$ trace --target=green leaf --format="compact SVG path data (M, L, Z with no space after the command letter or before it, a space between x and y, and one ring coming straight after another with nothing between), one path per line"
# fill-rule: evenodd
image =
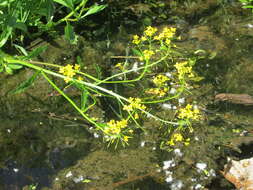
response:
M25 91L27 89L33 84L35 80L38 75L39 73L40 75L40 71L38 71L31 76L31 77L24 81L20 84L14 89L7 93L10 94L16 94L21 93Z
M12 32L12 28L11 27L7 27L7 29L3 31L0 37L0 49L3 45L4 47L4 45L7 41Z
M27 52L23 47L16 44L14 44L14 47L24 55L26 56L29 54Z
M40 9L36 11L36 13L46 17L47 21L47 22L51 22L53 18L55 10L55 8L53 0L44 0L44 1L40 8L38 8Z
M204 79L204 77L192 77L194 78L190 78L190 80L197 82L198 82Z
M97 64L94 65L97 75L97 78L100 79L102 79L102 71L101 67Z
M107 5L93 5L93 6L89 8L89 10L80 18L83 18L89 15L91 15L101 11L107 7Z
M6 5L10 4L10 2L6 0L4 2L3 0L0 4L0 6L8 6Z
M245 5L247 6L243 6L243 8L253 8L253 6L251 5Z
M142 56L142 53L138 50L134 48L132 48L133 53L138 56Z
M65 38L72 44L76 44L77 42L77 38L75 34L72 26L67 22L67 24L64 29L65 33Z
M17 22L13 27L21 30L25 32L27 32L27 27L25 23L21 22Z
M86 1L87 2L89 0L73 0L73 4L81 3L82 1Z
M73 85L79 89L82 93L81 94L81 105L80 109L84 112L84 111L88 111L87 110L88 105L87 104L88 98L90 94L88 90L86 89L84 85L76 82L74 82Z
M87 102L89 95L89 94L88 90L84 89L82 90L81 99L81 105L80 109L83 111L85 111Z
M12 75L13 74L13 70L9 67L5 65L5 70L8 74Z
M47 49L47 45L43 45L45 46L41 46L32 50L33 51L29 52L27 57L26 58L26 59L30 59L36 57Z
M62 5L71 9L72 11L74 8L73 1L71 0L53 0L53 1Z
M168 48L164 45L163 44L160 48L160 50L162 50L166 51Z
M52 0L47 0L45 3L47 7L46 8L46 15L45 15L47 19L47 22L52 21L52 19L54 14L55 8L54 10L54 5Z
M4 66L2 65L0 65L0 73L3 72L4 68Z
M6 24L11 27L14 27L16 24L16 19L17 21L16 17L8 15L6 20Z
M17 70L23 68L23 66L18 64L8 64L8 67L14 70Z
M76 60L78 65L80 65L80 68L83 68L84 66L84 65L82 61L80 55L79 57L78 55Z

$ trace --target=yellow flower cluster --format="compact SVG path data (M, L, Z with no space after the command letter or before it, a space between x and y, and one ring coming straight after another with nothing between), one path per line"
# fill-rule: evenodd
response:
M184 142L184 143L186 146L189 145L190 141L190 138L185 139L182 134L178 133L174 133L169 141L167 141L167 144L171 146L174 146L176 142Z
M193 106L189 104L187 104L185 108L183 108L179 109L178 118L183 119L189 119L198 120L200 117L200 112L198 108L193 108Z
M133 43L137 45L141 42L141 41L138 35L134 35L133 38L132 44Z
M145 93L150 94L156 95L160 97L161 97L165 96L168 91L168 88L164 87L166 88L152 88L145 91Z
M150 26L148 26L144 32L145 35L149 37L153 36L156 32L157 30L158 29Z
M194 75L192 72L192 66L189 66L189 63L186 61L178 63L176 63L175 66L177 70L178 74L178 77L180 80L184 78L186 74L187 75L191 78L195 76Z
M169 42L170 44L170 40L169 39L173 38L176 32L176 28L170 27L171 28L165 27L161 33L156 36L154 36L154 39L157 40L169 40L167 43Z
M104 130L105 133L109 135L119 135L122 129L126 127L127 125L127 120L124 119L120 121L110 120L107 124L107 126Z
M155 51L149 50L144 50L143 52L143 56L139 58L141 61L146 60L146 61L150 59L152 55L156 54L153 52Z
M129 100L130 104L128 105L124 105L123 110L129 111L133 111L135 109L142 109L142 110L146 109L146 106L141 104L141 99L139 98L134 98L130 97Z
M157 32L157 28L150 26L149 26L145 29L144 34L144 36L140 37L137 35L135 35L134 34L132 43L136 44L136 45L140 44L141 41L145 41L149 38L150 39L153 35L153 39L156 40L160 40L158 41L164 40L167 45L169 45L171 43L171 39L175 36L176 30L176 28L172 27L165 27L162 32L156 35L154 34Z
M80 65L76 64L75 65L75 66L69 64L63 67L60 67L59 72L60 73L61 73L65 76L67 77L65 78L64 79L64 80L67 84L75 75L77 70L78 71L80 69Z
M158 75L153 79L153 83L157 86L159 87L164 85L167 80L168 82L169 78L167 76L159 74L160 75Z

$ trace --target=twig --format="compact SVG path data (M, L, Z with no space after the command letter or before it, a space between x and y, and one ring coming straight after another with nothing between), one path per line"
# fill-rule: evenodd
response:
M110 58L119 59L123 58L127 58L138 59L140 57L136 56L110 56Z

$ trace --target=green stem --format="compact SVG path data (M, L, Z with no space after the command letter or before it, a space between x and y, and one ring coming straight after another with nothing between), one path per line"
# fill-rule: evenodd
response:
M11 63L20 64L25 66L39 71L43 71L43 72L63 79L67 78L66 76L62 75L46 69L40 67L32 64L26 61L13 59L7 58L5 58L5 61L9 63ZM111 95L115 97L116 98L121 99L127 102L129 102L130 101L126 98L115 93L114 92L101 87L96 84L94 84L78 80L74 79L71 79L76 82L84 85L101 91Z
M118 81L107 81L110 80L113 78L118 77L122 75L124 75L131 72L135 72L139 70L143 69L145 70L141 73L145 73L147 69L159 63L164 60L169 56L167 55L157 61L153 63L148 65L146 63L145 66L141 67L140 67L136 69L127 70L127 71L119 73L102 80L98 83L95 83L98 85L102 83L127 83L134 82L138 81L143 77L142 74L138 77L134 79L130 80Z
M7 63L11 63L20 64L25 66L42 72L43 76L47 79L49 79L48 82L62 95L75 107L82 116L93 124L100 128L102 131L102 128L96 123L86 116L75 104L68 96L56 86L46 75L47 74L49 74L56 77L64 79L68 77L65 76L46 69L40 67L32 64L26 61L13 59L9 58L5 58L5 60ZM71 79L76 82L84 85L91 88L99 90L108 94L114 97L119 100L123 100L129 103L131 102L126 98L110 90L108 90L97 85L98 84L87 83L89 82L80 81L75 79ZM148 116L155 119L160 121L164 123L176 125L178 124L175 122L166 121L157 117L146 111L142 109L138 109L140 110Z
M77 11L82 7L86 5L84 4L86 4L88 0L83 0L75 9L75 10L70 12L68 15L61 19L57 22L55 23L55 27L56 26L61 23L67 20L71 20L69 18L74 15L76 11Z
M54 87L56 91L57 90L72 106L86 119L86 120L93 124L97 127L102 130L102 128L95 122L91 119L85 114L83 112L73 101L71 98L70 98L59 88L58 87L55 83L51 80L50 79L45 73L46 72L41 71L42 74L44 78L48 81L50 85Z

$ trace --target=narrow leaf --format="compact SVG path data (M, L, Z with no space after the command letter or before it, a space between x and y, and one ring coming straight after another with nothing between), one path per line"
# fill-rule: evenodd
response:
M7 29L3 31L0 37L0 49L3 45L4 47L4 45L7 41L12 32L12 28L11 27L7 27Z
M3 72L4 68L4 66L2 65L0 65L0 73Z
M107 7L107 5L93 5L93 6L89 8L89 10L81 17L83 18L89 15L91 15L101 11Z
M89 92L85 89L82 90L81 99L81 110L84 111L85 110L87 101L89 96Z
M41 46L32 50L33 51L29 52L27 57L26 58L26 59L30 59L36 57L46 50L47 49L47 45L43 45L45 46Z
M133 53L138 56L142 56L142 53L138 50L134 48L132 48Z
M27 52L23 47L16 44L14 44L14 47L24 55L26 56L29 54Z
M12 75L13 73L13 71L10 67L6 66L5 65L5 70L8 74Z
M46 14L47 22L52 21L53 16L55 11L54 5L52 0L48 0L47 2L46 0L46 7L47 5L46 10Z
M73 1L71 0L55 0L53 1L62 5L71 9L72 11L74 8Z
M253 6L251 5L245 5L247 6L243 6L243 8L253 8Z
M13 27L21 30L25 32L27 32L27 27L25 23L21 22L17 22Z
M31 77L24 81L20 84L14 89L9 92L9 94L16 94L21 93L25 91L27 89L33 84L35 80L38 75L39 73L40 75L40 71L39 71L35 73L31 76Z
M64 30L65 32L65 38L72 44L76 44L77 40L77 39L74 32L73 28L67 21L67 25L66 25Z
M23 66L18 64L8 64L8 67L14 70L17 70L23 68Z

